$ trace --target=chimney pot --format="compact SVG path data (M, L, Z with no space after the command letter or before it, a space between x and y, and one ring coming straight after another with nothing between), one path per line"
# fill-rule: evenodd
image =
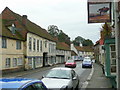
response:
M26 25L27 21L27 15L23 15L22 17L22 21L23 25Z

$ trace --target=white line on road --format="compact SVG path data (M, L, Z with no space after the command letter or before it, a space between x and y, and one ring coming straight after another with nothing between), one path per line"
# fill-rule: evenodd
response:
M90 80L91 80L94 70L94 68L92 68L91 72L87 79L88 80L84 82L81 88L81 90L85 90L86 89L88 85Z

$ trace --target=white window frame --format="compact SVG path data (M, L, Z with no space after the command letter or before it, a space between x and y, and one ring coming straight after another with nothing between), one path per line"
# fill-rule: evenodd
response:
M114 66L116 66L116 64L113 65L112 62L113 59L117 60L116 59L116 56L114 59L113 57L112 59L111 53L116 53L116 48L115 49L115 51L111 51L111 45L114 45L115 46L115 44L110 44L110 62L111 68ZM110 72L114 74L115 73L117 72Z
M32 66L32 58L28 58L28 65Z
M17 66L17 58L13 58L12 63L13 63L12 66L15 67Z
M42 39L40 42L40 50L42 53Z
M6 58L5 67L7 68L11 66L11 59L10 58Z
M32 51L32 37L29 37L29 50Z
M37 50L36 49L36 39L34 37L33 42L33 51Z
M16 49L19 50L21 49L21 41L18 41L17 39L16 44Z
M40 45L39 40L37 40L37 50L39 53L39 47Z
M3 37L2 38L2 48L7 48L7 39Z
M18 58L17 61L17 65L23 65L23 58L21 57L22 58Z

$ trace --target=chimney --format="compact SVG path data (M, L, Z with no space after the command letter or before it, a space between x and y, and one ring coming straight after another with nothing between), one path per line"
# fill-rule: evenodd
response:
M22 24L25 25L27 24L27 15L23 15L22 18Z

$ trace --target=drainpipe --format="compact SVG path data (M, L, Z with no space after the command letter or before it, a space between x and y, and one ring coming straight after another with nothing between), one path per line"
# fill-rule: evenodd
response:
M117 89L120 90L120 26L119 28L120 20L119 21L118 16L120 16L120 13L118 11L118 1L114 0L113 4L114 2L114 8L115 14L114 12L115 17L114 15L115 21L115 31L116 45L116 64L117 76L116 74L117 78L116 80L117 82Z

